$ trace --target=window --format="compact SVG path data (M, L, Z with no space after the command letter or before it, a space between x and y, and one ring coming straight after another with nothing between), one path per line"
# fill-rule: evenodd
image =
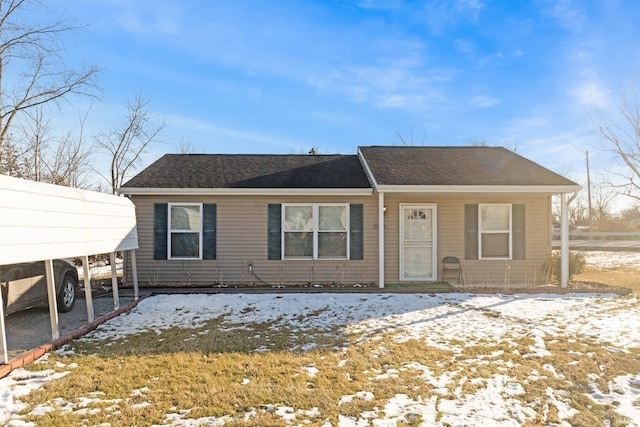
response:
M202 259L202 204L169 204L169 225L168 230L169 234L168 245L169 259Z
M349 204L302 204L296 205L286 204L282 206L284 211L282 217L282 241L284 258L310 258L314 259L329 258L339 258L344 259L348 257L349 249Z
M479 240L478 238L480 259L511 259L512 250L511 245L512 240L511 235L511 225L512 221L511 214L511 204L479 204Z

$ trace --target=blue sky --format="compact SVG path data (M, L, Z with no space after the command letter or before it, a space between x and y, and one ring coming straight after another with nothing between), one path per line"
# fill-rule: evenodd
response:
M166 152L177 152L181 143L190 145L193 151L211 153L305 153L315 146L322 153L355 153L356 146L400 144L397 132L418 145L467 145L481 140L511 149L582 184L586 183L584 151L589 150L594 171L610 168L613 159L595 133L588 114L612 111L618 92L630 89L640 69L640 1L509 0L405 1L400 0L324 1L68 0L60 7L89 26L67 41L70 62L101 65L102 102L91 106L89 123L99 129L125 111L123 105L139 91L149 100L149 111L168 120L167 129L146 159L147 164ZM67 116L77 120L77 111Z

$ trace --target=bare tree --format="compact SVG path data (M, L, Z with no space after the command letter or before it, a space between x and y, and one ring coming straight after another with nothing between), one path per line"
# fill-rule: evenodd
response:
M111 157L110 166L110 174L108 178L101 174L111 185L112 194L115 194L117 188L121 186L130 173L136 170L148 146L155 141L161 132L166 126L166 120L154 121L148 110L148 103L139 92L133 100L127 103L127 112L121 123L114 125L111 129L96 136L95 141L98 148L105 152Z
M598 183L593 187L592 196L592 221L594 224L603 225L609 220L612 215L611 207L615 197L615 193L610 186L603 183Z
M45 118L42 107L40 106L25 112L25 120L23 120L20 127L21 131L23 150L23 162L26 166L29 175L23 178L38 181L43 181L43 169L47 169L44 165L45 152L49 146L51 139L51 129L49 120Z
M27 178L29 173L28 168L24 161L24 153L21 146L15 143L12 138L8 138L0 148L0 172L8 175L20 178Z
M82 136L75 138L68 133L58 146L51 163L47 165L48 169L47 181L55 184L64 185L72 187L85 187L84 174L88 172L90 152L83 143Z
M178 154L191 154L193 153L193 149L190 142L183 140L181 140L179 144Z
M84 175L90 170L89 165L90 151L84 142L84 126L88 113L80 117L79 133L68 132L64 137L51 136L52 130L49 120L45 116L41 106L33 109L25 114L25 120L21 120L21 140L16 143L20 151L15 150L23 169L11 171L7 169L6 173L16 176L18 172L22 178L74 187L84 187Z
M395 132L396 136L400 142L400 145L405 146L422 146L426 145L426 138L423 134L420 140L416 140L414 133L413 127L410 127L408 137L399 132Z
M69 94L79 94L93 96L96 90L95 79L99 69L94 66L79 70L71 69L65 67L63 35L82 28L63 16L55 18L53 14L40 12L37 16L47 16L47 22L38 22L29 15L34 11L46 8L46 4L38 0L0 0L0 157L3 153L2 146L7 140L13 123L21 113L43 105L56 104ZM9 77L11 82L10 88L6 89L4 84Z
M622 95L617 117L613 118L606 118L602 112L598 111L592 121L596 127L598 134L607 142L609 147L608 151L613 151L623 163L627 172L615 173L624 180L622 184L615 185L621 193L636 200L640 200L640 101L635 86L631 93Z

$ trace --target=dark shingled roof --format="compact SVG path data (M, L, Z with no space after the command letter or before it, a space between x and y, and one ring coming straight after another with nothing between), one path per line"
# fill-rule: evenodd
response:
M441 147L417 146L404 147L384 146L375 146L371 147L359 147L378 185L494 185L498 186L509 185L525 186L530 185L577 185L576 183L557 174L505 148L480 146L464 147L453 146Z
M225 155L195 154L166 154L123 185L123 188L336 188L372 188L356 155Z

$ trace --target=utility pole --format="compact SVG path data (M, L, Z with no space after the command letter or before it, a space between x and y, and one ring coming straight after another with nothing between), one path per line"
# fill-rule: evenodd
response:
M588 202L588 223L590 236L589 237L591 240L592 224L592 211L591 184L590 175L589 158L589 154L588 150L584 152L574 144L568 141L566 141L579 151L584 153L586 157L586 166L587 180Z
M589 213L588 211L589 221L589 228L590 238L591 240L592 224L592 211L591 188L590 175L589 160L589 156L588 149L585 153L586 157L586 168L587 176L588 198L588 207Z

